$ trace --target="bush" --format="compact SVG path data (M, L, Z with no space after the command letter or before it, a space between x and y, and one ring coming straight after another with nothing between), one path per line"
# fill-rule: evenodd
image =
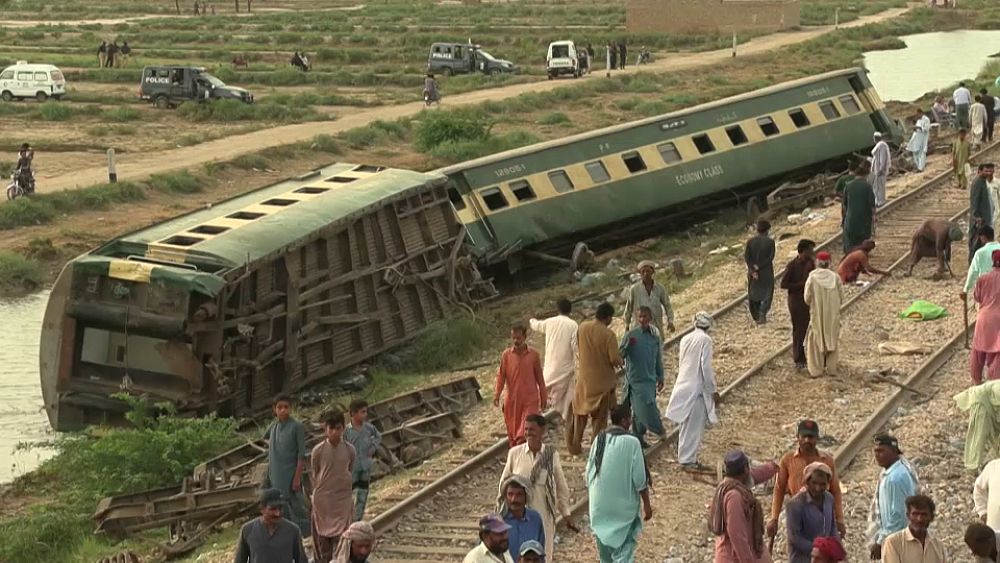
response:
M422 112L416 127L414 144L417 149L424 152L430 152L440 145L447 143L461 143L485 141L489 136L492 125L482 113L473 111L461 110L446 111Z
M42 286L44 280L44 274L40 265L35 261L15 253L7 252L0 252L0 287L17 290L32 290ZM5 560L0 556L0 561Z
M139 118L141 114L138 110L128 107L121 107L110 110L106 110L103 117L107 120L121 123L133 121Z
M148 183L150 188L158 191L167 193L188 194L195 193L203 191L203 186L201 180L187 171L176 172L178 173L166 174L154 174L149 178Z
M502 135L493 136L483 140L473 141L445 142L435 147L430 151L431 155L450 163L460 162L540 142L538 138L529 132L521 131L513 131Z
M23 197L0 205L0 229L9 229L17 227L48 223L56 216L56 211L52 206L37 196Z
M57 102L49 102L39 105L34 116L38 119L46 121L64 121L73 117L76 112L73 107Z
M247 154L236 158L231 161L230 162L232 166L245 170L267 170L269 167L269 162L262 156L255 154Z
M481 350L489 346L490 338L484 324L469 318L459 317L432 324L411 344L401 350L396 356L400 366L404 366L408 372L429 373L437 372L459 366L478 356Z
M272 103L246 104L236 100L227 99L213 101L206 103L184 103L176 110L181 117L199 122L208 121L228 122L247 121L293 121L318 116L313 109L307 108L288 106Z
M543 116L538 120L538 124L543 125L553 125L569 123L570 119L567 115L561 112L553 112Z
M331 154L341 154L342 150L340 146L332 136L328 135L319 135L314 137L308 145L310 149Z
M613 104L617 109L624 111L631 111L637 107L641 100L637 98L627 98L614 101Z
M666 103L661 101L643 101L634 108L636 112L644 116L653 116L667 113L669 109Z

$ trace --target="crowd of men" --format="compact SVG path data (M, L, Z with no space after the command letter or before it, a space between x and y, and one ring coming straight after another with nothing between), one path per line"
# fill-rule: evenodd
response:
M705 311L694 315L693 329L679 340L676 379L662 415L655 397L665 391L664 335L677 329L667 288L654 279L656 264L645 260L638 265L638 279L625 290L624 333L620 339L610 327L616 313L610 302L599 303L593 318L576 323L569 299L558 300L556 316L511 325L511 344L500 357L492 403L502 409L510 449L498 485L495 511L479 519L479 544L466 555L464 563L551 562L557 557L556 523L561 520L575 532L568 487L557 447L543 442L550 421L542 413L550 407L564 424L567 452L582 456L587 425L592 436L585 471L592 533L601 562L633 562L644 521L651 519L650 474L644 455L650 436L665 440L664 417L678 425L677 460L684 471L705 473L713 471L697 459L706 427L718 421L716 407L721 400L713 366L712 317ZM365 562L374 546L374 532L363 519L373 455L381 437L367 419L367 404L351 403L349 425L340 411L324 415L325 439L314 447L309 460L312 485L311 511L307 511L301 480L306 463L304 427L290 416L291 399L280 396L275 402L276 421L268 428L269 463L260 516L241 530L237 562L269 561L278 552L284 560L306 561L301 536L311 534L315 561ZM820 430L815 420L802 420L796 430L797 447L776 461L753 463L741 450L728 453L723 462L724 476L711 499L707 524L715 536L716 563L769 563L782 512L790 562L826 563L846 559L841 540L848 532L843 497L833 458L817 448ZM885 187L892 155L877 132L871 157L838 180L837 192L842 201L843 256L837 264L811 240L801 240L779 283L786 292L791 324L791 355L796 367L815 377L837 374L844 285L858 283L861 275L891 275L871 264L877 211L886 202ZM974 555L997 562L1000 542L1000 460L990 461L1000 443L1000 243L993 240L996 206L989 194L994 165L981 163L969 187L969 265L961 297L971 294L979 307L970 356L971 387L955 397L958 407L971 413L964 460L968 469L981 472L975 487L976 509L985 522L970 525L965 540ZM938 563L948 559L943 546L929 529L935 514L935 501L920 494L920 480L894 436L875 436L872 455L881 469L866 528L871 558L892 563ZM775 283L775 245L768 221L760 220L745 247L749 315L756 325L767 324ZM908 276L922 257L937 259L936 278L951 273L951 244L964 236L957 223L928 219L913 232ZM951 155L959 187L966 189L962 172L969 156L967 133L961 128ZM773 499L767 514L752 489L774 477ZM528 344L529 329L545 336L545 358ZM920 117L916 118L915 137L925 133Z

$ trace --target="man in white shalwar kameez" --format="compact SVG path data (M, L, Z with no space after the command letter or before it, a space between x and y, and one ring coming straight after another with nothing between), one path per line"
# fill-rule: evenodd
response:
M567 421L572 414L572 403L575 393L575 369L577 354L577 339L578 323L569 317L572 307L571 302L564 298L557 302L558 315L544 320L529 319L530 328L545 335L545 355L543 369L543 374L550 406Z
M981 96L977 95L975 98L975 103L971 106L969 115L970 117L970 139L972 147L975 148L983 144L987 125L987 111L985 105L983 105Z
M806 337L806 351L808 372L814 377L825 375L835 375L838 362L838 348L840 329L840 311L843 300L843 291L839 275L830 269L831 255L826 252L819 252L817 256L816 268L810 272L804 287L804 297L810 311L810 322Z
M874 137L875 145L871 152L871 166L868 181L874 191L876 207L880 207L886 203L886 185L891 166L891 152L887 143L882 137L881 132L875 132Z
M974 509L976 514L989 526L995 530L1000 529L1000 458L988 462L975 481L973 491Z
M926 165L929 133L931 124L930 120L922 110L918 109L916 115L915 125L910 139L906 148L913 156L914 162L918 171L923 171Z
M697 456L706 426L719 422L715 410L715 406L719 399L714 370L712 366L713 344L708 332L711 325L711 318L707 312L698 312L695 317L695 330L682 338L679 345L678 374L665 415L668 419L680 425L678 440L678 461L685 470L706 470L706 467L698 463Z

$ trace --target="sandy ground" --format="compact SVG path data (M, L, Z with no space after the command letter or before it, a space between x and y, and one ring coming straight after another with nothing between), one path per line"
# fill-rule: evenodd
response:
M417 114L425 107L421 102L415 102L353 112L333 122L311 122L282 126L224 138L192 146L121 157L117 166L119 177L125 179L140 179L156 173L191 167L214 161L227 160L266 148L303 141L321 134L335 134L366 125L376 120L392 120ZM567 80L550 80L471 92L453 97L445 97L445 106L460 106L505 99L529 92L542 92L569 84ZM644 67L631 67L618 73L678 71L707 66L727 60L732 56L731 49L681 54L656 61ZM91 185L105 181L106 167L99 160L97 165L85 167L55 175L46 175L44 170L39 173L39 191L45 192ZM744 55L758 54L809 40L834 31L834 26L821 26L809 29L760 37L739 48L738 53ZM897 17L906 12L909 8L899 8L860 18L840 27L856 27ZM595 72L578 80L598 80L603 76Z

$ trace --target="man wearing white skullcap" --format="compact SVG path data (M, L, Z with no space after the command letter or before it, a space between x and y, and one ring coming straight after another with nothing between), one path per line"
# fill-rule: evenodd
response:
M695 330L683 337L679 345L679 355L678 374L666 412L667 418L680 425L678 440L678 461L685 470L703 471L709 469L696 461L704 431L708 424L714 424L718 420L715 411L715 406L719 399L714 370L712 366L713 343L708 333L712 323L711 316L706 312L698 312L694 318Z

